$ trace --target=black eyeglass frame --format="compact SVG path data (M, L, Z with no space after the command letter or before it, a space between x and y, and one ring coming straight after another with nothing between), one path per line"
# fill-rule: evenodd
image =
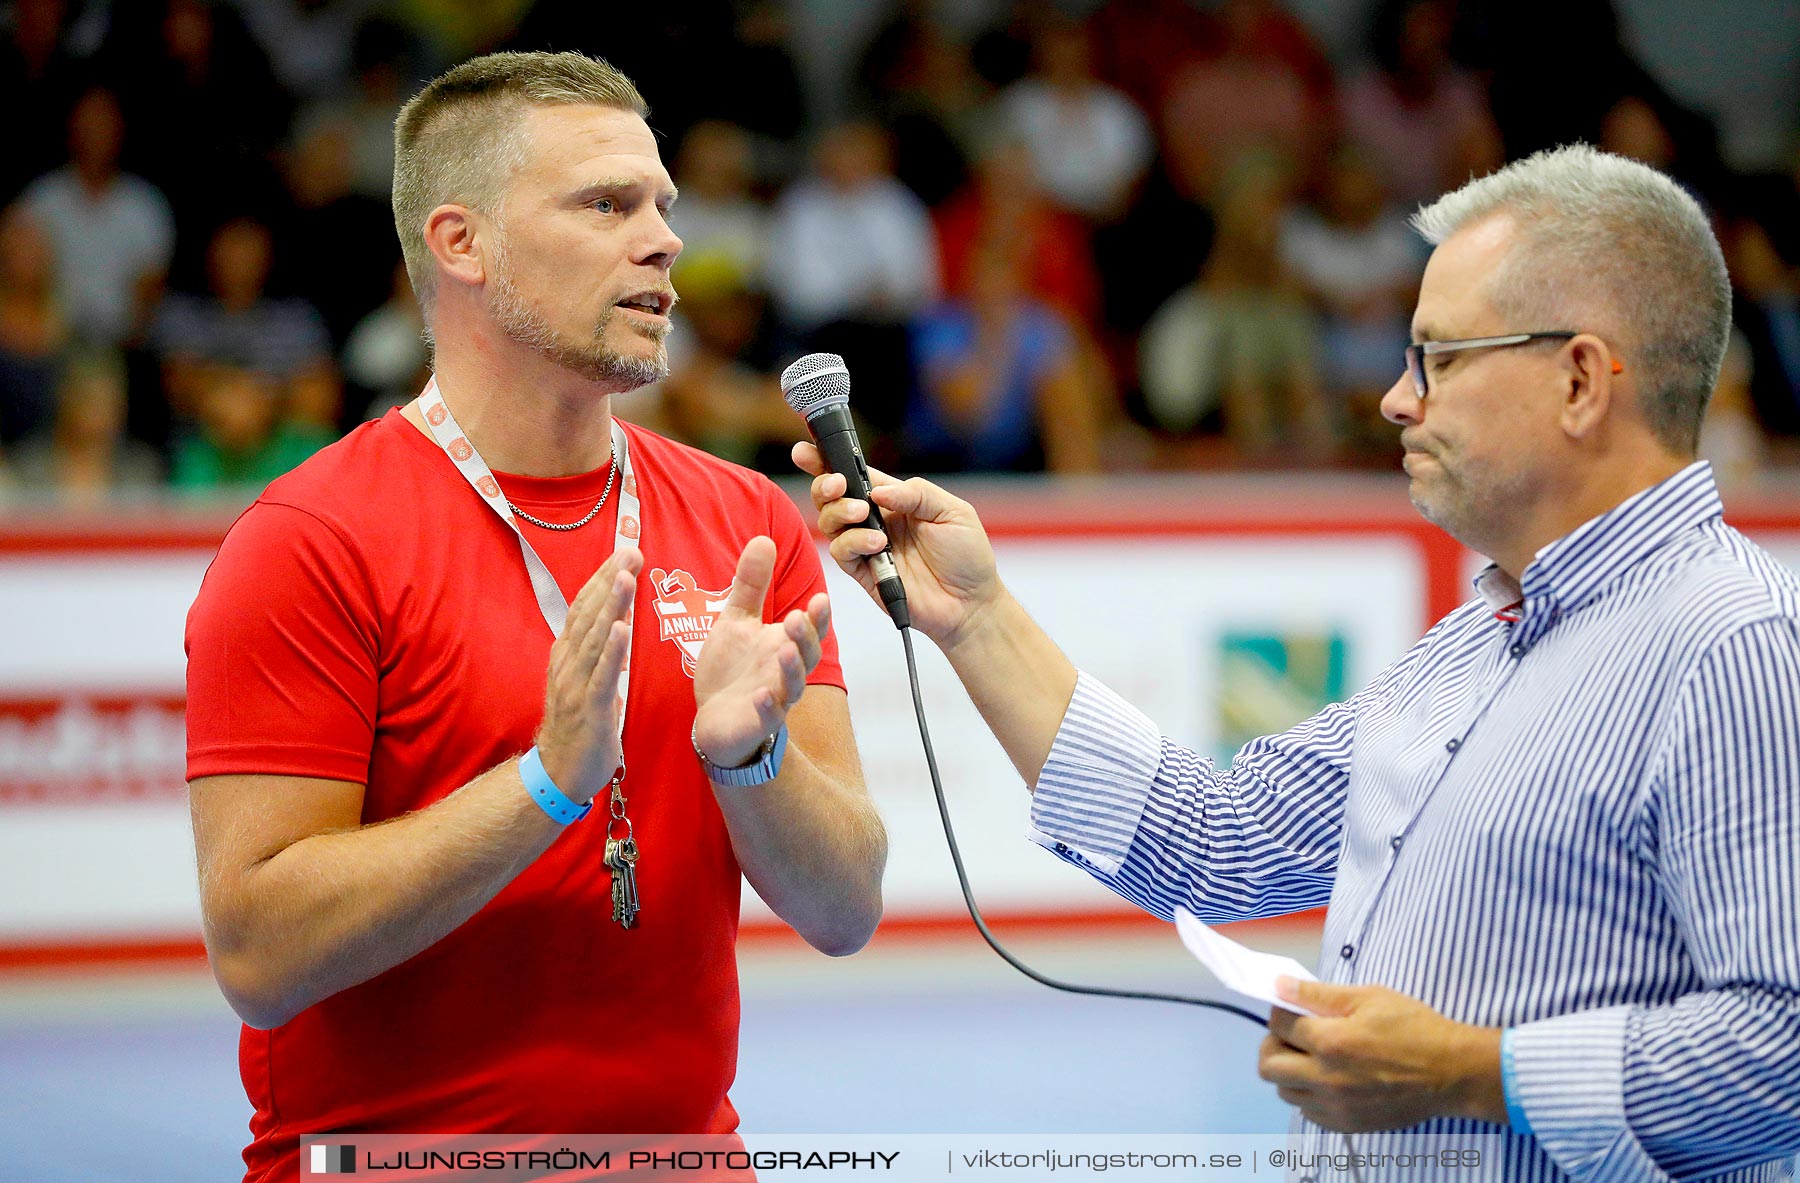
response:
M1511 347L1545 339L1571 339L1581 334L1574 331L1557 330L1517 333L1473 338L1413 343L1405 348L1406 367L1419 399L1423 400L1430 394L1424 358L1434 355L1483 348Z

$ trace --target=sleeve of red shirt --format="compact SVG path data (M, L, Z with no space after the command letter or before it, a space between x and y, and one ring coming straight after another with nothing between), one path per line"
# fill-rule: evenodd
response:
M188 779L224 774L276 774L366 783L377 705L378 632L372 590L364 563L337 531L308 512L277 503L258 502L233 526L208 572L186 622Z
M795 609L804 609L814 595L827 590L817 544L796 506L772 481L765 486L768 502L768 533L777 545L777 558L767 617L771 621L779 620ZM808 685L830 685L846 690L835 632L828 632L823 639L821 659L807 679Z

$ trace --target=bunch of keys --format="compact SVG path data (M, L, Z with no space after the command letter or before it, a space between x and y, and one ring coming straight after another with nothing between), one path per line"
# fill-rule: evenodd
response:
M639 858L638 846L628 830L627 837L621 841L608 835L603 861L612 872L613 920L628 930L635 926L640 908L635 866Z
M635 866L640 856L622 789L627 767L621 762L611 782L609 800L609 817L603 863L612 873L613 920L628 931L635 926L640 908ZM622 839L613 836L613 832L622 822L625 833Z

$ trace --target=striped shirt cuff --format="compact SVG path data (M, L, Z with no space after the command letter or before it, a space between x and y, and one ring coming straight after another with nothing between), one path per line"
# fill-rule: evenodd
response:
M1510 1126L1514 1132L1528 1136L1532 1133L1528 1116L1519 1102L1518 1087L1515 1079L1514 1052L1514 1029L1508 1028L1503 1031L1501 1043L1501 1060L1503 1095Z
M1509 1117L1517 1109L1523 1116L1524 1126L1561 1168L1579 1183L1664 1183L1672 1178L1651 1159L1630 1129L1626 1119L1623 1088L1624 1045L1631 1006L1614 1006L1563 1015L1510 1028L1503 1040L1503 1068Z
M1109 874L1117 874L1130 848L1161 761L1162 743L1160 728L1090 675L1079 673L1076 688L1034 792L1028 837L1063 857Z

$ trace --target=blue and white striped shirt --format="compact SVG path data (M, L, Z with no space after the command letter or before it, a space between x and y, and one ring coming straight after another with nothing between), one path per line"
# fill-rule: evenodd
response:
M1544 548L1517 584L1492 566L1477 583L1484 595L1450 614L1364 690L1283 734L1250 742L1225 771L1162 737L1151 721L1084 674L1034 794L1032 837L1145 908L1167 918L1178 903L1216 923L1329 904L1319 976L1330 983L1382 983L1463 1022L1507 1029L1509 1101L1530 1126L1505 1138L1503 1177L1522 1180L1789 1179L1800 1142L1800 579L1723 522L1710 467L1698 462ZM1487 1124L1443 1118L1413 1133L1499 1133ZM1495 608L1523 599L1516 623L1496 617Z

